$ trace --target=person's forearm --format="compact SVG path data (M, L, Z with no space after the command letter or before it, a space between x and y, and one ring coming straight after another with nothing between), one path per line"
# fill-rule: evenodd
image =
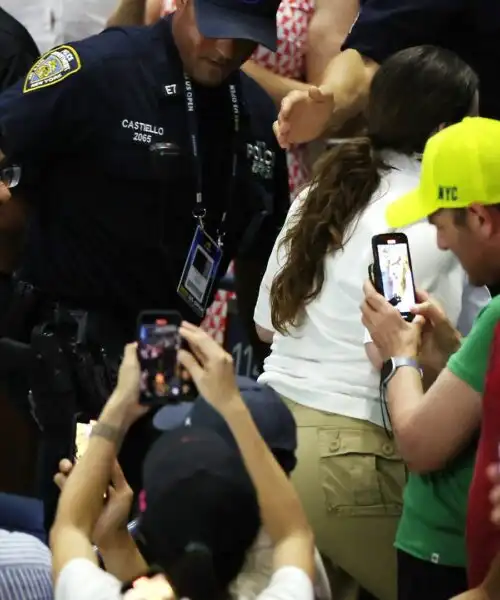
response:
M235 438L251 478L257 491L263 524L276 546L285 539L303 532L307 535L310 531L310 527L298 496L293 486L261 437L240 396L227 402L221 412L232 432Z
M251 60L249 60L242 66L242 70L259 84L271 97L277 106L279 106L284 97L292 91L297 90L306 90L311 87L309 84L293 79L276 74Z
M364 58L358 51L348 48L333 58L325 72L320 88L324 91L334 95L335 108L328 128L337 128L342 126L350 119L360 114L365 108L368 100L371 81L378 67L376 62Z
M424 394L421 376L418 370L412 367L400 367L388 383L387 390L387 399L392 428L403 460L411 465L418 456L421 449L421 435L415 435L415 428L413 424L413 417L421 405Z
M117 8L107 22L107 27L117 27L126 26L143 25L145 21L145 14L146 0L122 0Z
M148 566L138 549L132 537L126 528L122 531L116 532L105 541L99 545L99 551L101 555L107 571L123 582L132 580L147 572Z
M104 495L107 491L111 478L112 467L126 432L129 426L120 407L116 408L113 395L105 407L97 423L94 427L85 453L75 466L62 491L57 512L54 528L66 525L73 527L83 533L90 539L96 523L102 511Z

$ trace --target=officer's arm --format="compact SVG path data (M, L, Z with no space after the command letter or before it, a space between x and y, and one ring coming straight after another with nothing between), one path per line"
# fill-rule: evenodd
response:
M25 78L21 80L0 95L0 149L2 161L0 168L14 164L21 167L21 187L34 177L38 169L49 160L53 153L70 150L72 145L82 141L82 136L88 128L86 114L93 102L91 88L79 54L76 48L65 46L53 50L39 59L31 68Z
M444 36L453 17L461 12L468 0L365 0L358 17L343 46L343 51L331 61L325 72L321 85L323 91L334 94L335 107L331 126L338 126L360 113L366 105L371 81L379 66L386 58L403 49L418 45L426 44L443 45Z
M146 25L149 25L155 23L162 17L164 11L163 0L146 0L145 15L145 21Z
M359 12L360 0L315 0L314 13L309 24L306 60L306 80L310 83L316 85L321 82L326 69L332 59L340 53L343 43Z
M146 0L121 0L115 11L108 20L107 27L119 27L126 26L143 25L145 21Z
M32 52L28 52L24 50L19 51L17 48L13 48L12 54L8 56L3 55L0 59L0 91L6 90L8 88L13 85L26 75L33 63L37 58L39 54L34 42L33 44Z

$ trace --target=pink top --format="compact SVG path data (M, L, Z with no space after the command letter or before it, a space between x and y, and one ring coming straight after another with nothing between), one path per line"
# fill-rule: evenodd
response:
M304 81L306 74L306 64L307 40L309 24L314 12L314 0L282 0L277 14L278 32L278 51L274 53L263 47L259 46L252 57L255 62L275 73L288 78ZM300 148L294 148L288 153L289 177L290 188L293 193L308 180L308 174L302 160L302 153ZM164 0L163 7L165 15L174 11L176 7L176 0Z

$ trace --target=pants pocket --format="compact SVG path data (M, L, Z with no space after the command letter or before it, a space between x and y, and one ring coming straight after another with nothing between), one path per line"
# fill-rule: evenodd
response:
M398 455L394 444L383 432L371 431L367 429L343 429L333 428L318 428L318 437L320 460L320 479L325 498L327 510L341 515L364 516L400 515L402 507L402 494L406 479L406 468L402 460Z

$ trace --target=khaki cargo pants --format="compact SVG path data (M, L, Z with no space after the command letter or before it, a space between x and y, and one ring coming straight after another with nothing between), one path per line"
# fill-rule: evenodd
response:
M395 600L397 596L397 576L396 553L393 546L398 522L402 508L402 494L406 479L406 469L396 450L394 443L382 428L367 422L310 409L283 398L293 413L298 429L298 464L292 478L314 531L318 548L325 558L332 584L332 597L336 600L352 600L358 597L360 586L380 600Z

